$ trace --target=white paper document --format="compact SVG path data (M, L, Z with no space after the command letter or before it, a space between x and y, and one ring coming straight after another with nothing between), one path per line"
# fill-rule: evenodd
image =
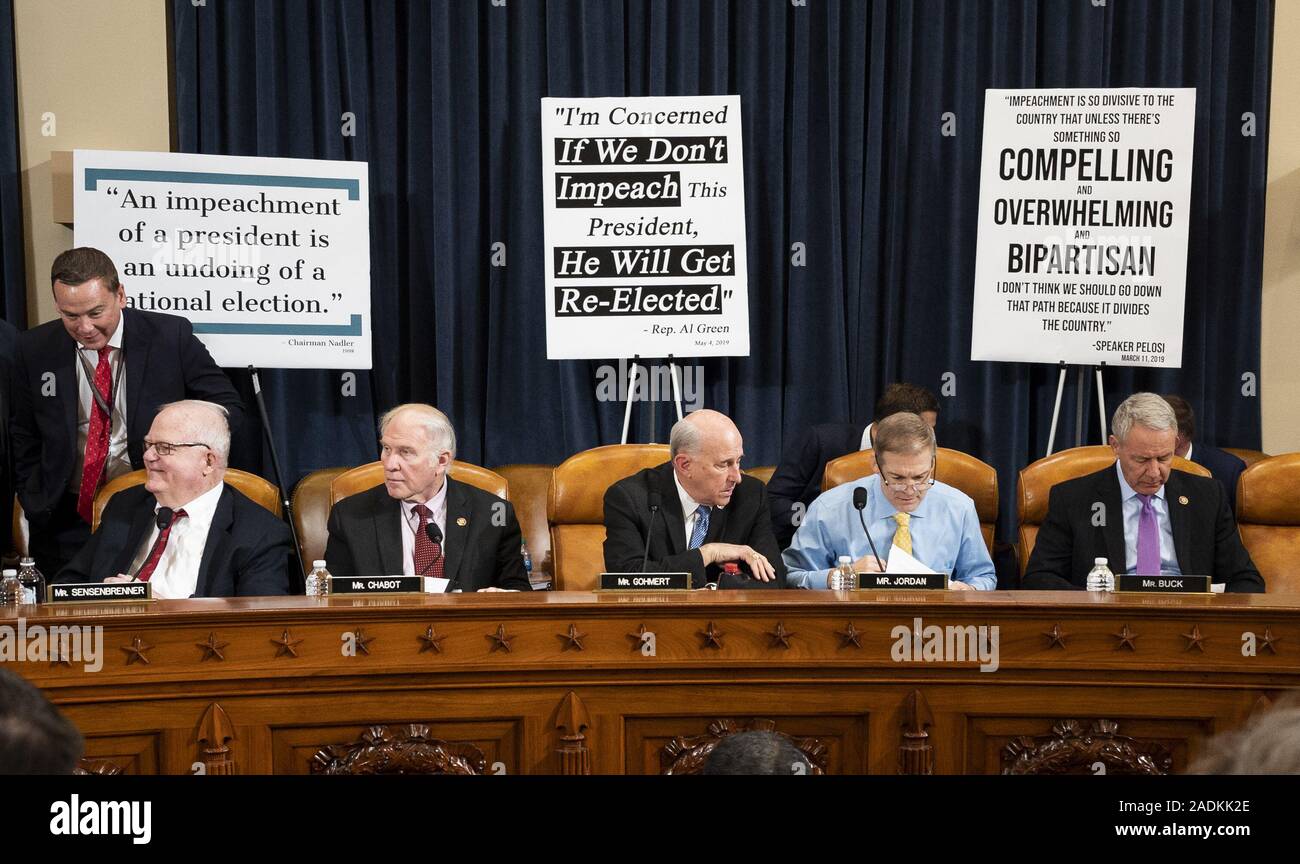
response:
M927 567L909 553L894 545L889 552L885 572L891 574L932 574L937 572Z

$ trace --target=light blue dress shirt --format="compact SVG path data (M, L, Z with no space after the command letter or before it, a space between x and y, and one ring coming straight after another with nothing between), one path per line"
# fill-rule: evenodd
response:
M1120 485L1124 525L1125 553L1125 574L1132 575L1136 570L1138 533L1142 504L1137 492L1126 482L1118 459L1115 465ZM1152 506L1156 513L1160 536L1161 575L1181 575L1181 570L1178 563L1172 535L1172 529L1165 487L1163 486L1152 496Z
M787 587L825 589L827 571L837 565L839 555L849 555L855 560L872 552L853 504L853 488L863 485L868 491L868 503L862 514L878 553L886 564L898 523L892 518L897 511L883 493L878 473L868 478L848 482L828 490L813 501L783 558L787 571ZM981 591L996 588L996 572L984 541L973 500L955 488L938 481L925 495L909 521L914 557L923 564Z

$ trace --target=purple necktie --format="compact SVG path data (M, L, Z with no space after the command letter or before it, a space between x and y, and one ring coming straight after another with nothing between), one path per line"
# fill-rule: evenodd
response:
M1159 575L1161 571L1160 532L1156 513L1152 503L1152 495L1137 495L1143 504L1139 518L1137 550L1136 575Z

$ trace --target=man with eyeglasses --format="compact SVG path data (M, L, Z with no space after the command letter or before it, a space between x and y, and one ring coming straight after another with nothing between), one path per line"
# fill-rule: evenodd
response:
M950 590L993 590L996 586L995 570L981 532L973 500L960 491L934 479L936 448L933 430L919 415L904 412L891 415L875 425L876 474L831 488L814 500L784 557L788 587L817 589L827 587L827 577L842 555L852 556L856 572L881 572L881 567L872 550L854 504L854 490L859 487L866 489L866 503L861 516L884 566L895 548L907 553L935 572L948 573Z
M190 399L164 406L153 422L143 443L147 482L113 494L103 512L98 530L54 580L61 583L146 581L152 584L152 596L159 599L280 595L289 594L289 558L292 546L290 531L284 521L224 482L231 436L224 407Z

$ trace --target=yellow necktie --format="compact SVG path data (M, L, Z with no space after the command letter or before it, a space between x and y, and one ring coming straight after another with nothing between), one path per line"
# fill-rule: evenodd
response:
M912 539L909 526L910 520L910 513L897 512L894 516L898 526L892 543L908 554L912 554Z

